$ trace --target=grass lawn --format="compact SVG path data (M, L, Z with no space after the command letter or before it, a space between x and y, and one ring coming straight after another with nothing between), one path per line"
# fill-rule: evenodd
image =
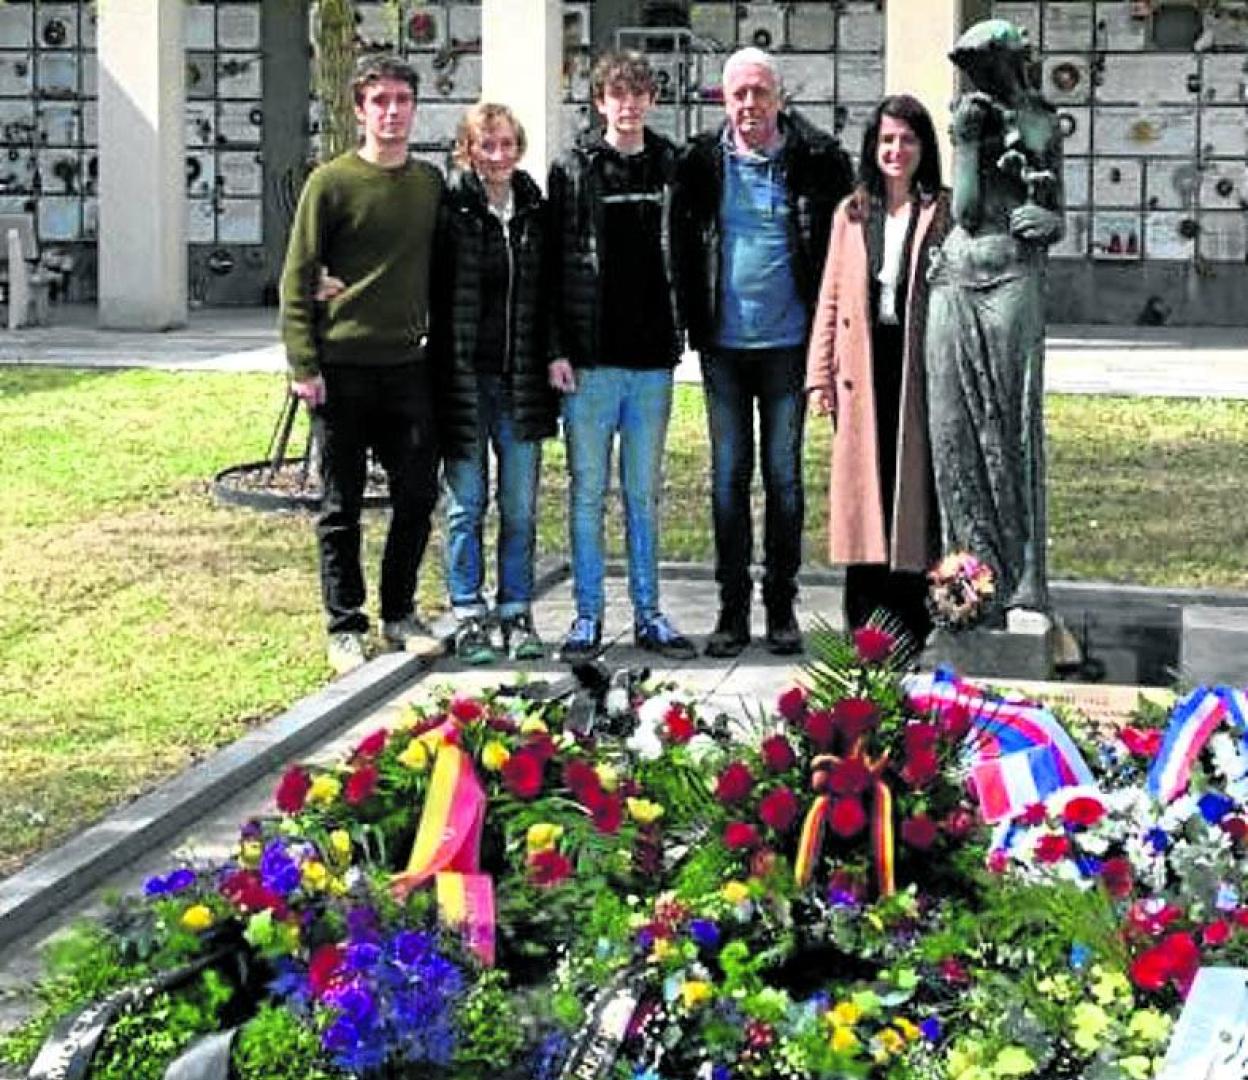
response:
M215 506L207 482L219 468L261 456L284 390L275 376L0 369L0 769L0 876L15 869L23 859L240 734L248 725L276 713L325 680L313 541L307 520ZM1233 512L1248 465L1248 404L1063 398L1049 402L1053 576L1248 588L1248 517ZM677 394L669 442L664 558L707 559L709 551L709 474L700 391L684 386ZM812 419L808 437L809 555L817 564L824 553L828 425ZM567 536L562 448L553 442L547 450L541 543L544 551L562 550ZM425 607L441 603L440 547L436 540L421 585ZM619 514L609 516L613 550L619 553Z

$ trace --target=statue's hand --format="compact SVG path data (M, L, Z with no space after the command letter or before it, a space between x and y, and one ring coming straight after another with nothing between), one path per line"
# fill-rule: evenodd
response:
M997 103L987 94L977 91L965 95L959 100L951 119L951 128L954 139L961 142L978 141L986 128L989 118L999 111Z
M1050 244L1061 238L1064 231L1064 220L1061 214L1033 203L1026 203L1014 209L1010 216L1010 231L1013 236L1026 241L1044 244Z

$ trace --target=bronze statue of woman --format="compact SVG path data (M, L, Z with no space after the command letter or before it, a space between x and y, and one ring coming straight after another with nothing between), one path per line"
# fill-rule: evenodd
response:
M949 55L972 87L955 103L951 128L954 156L952 208L954 227L932 259L926 358L932 454L944 552L969 551L990 564L997 581L990 619L998 624L1010 608L1047 612L1045 480L1043 429L1044 290L1047 249L1064 232L1061 211L1061 135L1055 110L1032 88L1027 77L1029 53L1023 33L1008 21L993 19L978 23L963 34Z

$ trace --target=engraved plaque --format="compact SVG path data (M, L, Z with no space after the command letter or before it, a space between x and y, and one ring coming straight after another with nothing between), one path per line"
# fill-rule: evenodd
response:
M356 37L366 49L393 51L398 48L400 15L397 8L383 3L356 3L357 18Z
M186 155L186 180L188 197L192 199L209 199L214 196L216 175L214 155L210 152L191 152Z
M1242 106L1245 101L1245 88L1248 83L1248 58L1243 55L1206 54L1201 57L1200 95L1202 102Z
M413 140L419 143L449 142L453 140L456 128L463 111L463 105L426 100L418 106L413 133Z
M192 198L187 201L187 220L188 242L195 243L212 243L215 239L216 215L213 200Z
M1142 252L1140 215L1135 213L1097 211L1093 214L1089 240L1091 252L1094 258L1106 260L1120 260L1135 261L1141 258Z
M78 81L79 71L77 54L49 53L41 53L36 73L36 95L46 99L71 99L77 97L79 92Z
M812 56L808 55L786 54L775 57L787 95L794 101L828 101L834 97L834 58L829 54Z
M79 6L72 4L39 4L35 27L36 42L41 49L75 48L78 43L78 18Z
M96 52L83 52L80 61L82 84L82 97L98 97L98 64Z
M42 241L67 241L80 239L82 235L81 203L77 198L69 197L45 196L39 200L37 215L38 232Z
M839 54L836 59L836 85L838 102L877 104L883 93L883 67L877 55L853 55Z
M31 58L29 54L21 53L7 53L0 56L0 94L11 96L26 97L30 95L33 84Z
M183 26L185 46L188 50L203 51L211 51L215 46L215 7L207 2L197 4L187 4L184 11Z
M1088 232L1088 214L1085 210L1066 211L1065 218L1066 230L1063 238L1049 248L1050 256L1056 258L1084 258L1087 254Z
M475 44L479 47L482 38L481 19L481 6L474 4L451 4L448 9L448 32L452 44Z
M1202 108L1201 125L1202 153L1204 157L1242 157L1248 154L1248 113L1243 106L1206 106Z
M564 2L563 7L564 47L587 48L591 43L591 7L589 3L578 2L574 3Z
M1243 968L1208 967L1199 970L1174 1029L1167 1052L1156 1080L1232 1080L1243 1076L1243 1041L1248 1025L1248 981Z
M45 146L75 146L79 143L80 130L78 108L73 104L45 104L40 111L38 127L40 140Z
M1189 215L1182 211L1153 211L1145 214L1145 232L1148 255L1150 259L1177 261L1191 260L1195 251L1195 239L1185 235L1183 229L1185 222L1191 220Z
M259 50L261 43L261 20L259 4L221 5L217 11L217 44L220 49Z
M419 75L421 88L419 110L426 101L442 100L461 101L468 103L476 102L481 97L481 79L482 63L480 54L458 54L452 60L441 54L422 52L410 54L410 58Z
M1025 31L1029 43L1038 48L1041 42L1039 4L1035 2L1001 2L993 5L993 17L1007 20Z
M1067 157L1063 163L1063 202L1066 207L1074 207L1087 206L1089 199L1089 159Z
M16 160L7 154L0 158L0 190L9 195L30 193L35 189L36 163L33 154L19 152Z
M413 8L405 18L399 20L398 28L402 33L404 48L411 51L431 51L440 49L447 44L447 15L443 8L422 4Z
M0 40L6 48L27 48L33 44L32 28L33 8L31 4L6 3L0 5Z
M34 112L34 103L29 99L23 100L0 100L0 141L9 146L20 145L33 145L37 131Z
M219 104L217 114L217 141L223 145L258 145L261 139L263 123L263 112L259 102L249 101L226 101Z
M737 40L742 45L752 45L773 52L784 47L785 37L784 10L783 6L770 3L740 4L738 10Z
M790 5L787 28L788 45L791 49L827 51L832 49L835 35L835 16L831 5L827 3L799 3Z
M1194 206L1201 179L1200 170L1190 161L1150 160L1147 167L1145 200L1148 209L1187 209Z
M1201 173L1200 194L1200 204L1203 209L1226 210L1239 210L1243 208L1241 200L1248 198L1248 169L1242 161L1221 161L1209 163Z
M1248 18L1244 17L1248 10L1242 7L1218 13L1206 13L1206 25L1211 26L1213 33L1213 44L1215 48L1243 50L1248 47Z
M259 200L225 199L221 201L218 219L218 240L222 242L243 243L261 243L263 239L261 211L263 206Z
M736 3L720 2L704 2L692 4L689 11L691 32L696 36L725 51L735 46L736 34Z
M1044 35L1043 48L1047 51L1086 51L1093 48L1093 4L1085 2L1051 2L1045 5Z
M217 92L219 97L246 98L260 98L262 91L262 62L259 56L243 54L230 54L222 53L218 55L217 68Z
M83 139L84 144L88 146L94 146L98 144L98 103L94 99L82 102L82 117Z
M1069 54L1057 54L1044 58L1042 84L1044 96L1056 105L1075 103L1085 103L1090 100L1092 86L1087 55Z
M1137 51L1146 48L1149 22L1146 18L1133 18L1131 0L1118 0L1112 3L1101 0L1097 4L1096 47L1101 49L1127 51Z
M213 54L206 52L187 53L185 75L186 94L188 98L206 99L214 97L216 92L215 62Z
M1093 168L1094 179L1093 183L1094 199L1097 207L1140 207L1143 195L1143 166L1140 159L1130 158L1097 158Z
M882 53L884 48L884 16L874 2L848 2L841 9L837 27L837 46L839 50L864 51Z
M1091 109L1084 107L1061 107L1058 114L1059 126L1063 136L1063 153L1070 155L1088 154L1090 150L1090 135Z
M1117 103L1138 103L1142 104L1191 102L1195 96L1197 62L1195 56L1150 53L1137 55L1106 55L1102 81L1095 91L1098 101Z
M646 124L671 139L678 142L683 141L681 129L682 122L681 109L674 105L655 106L647 116Z
M1244 262L1248 252L1248 224L1242 211L1204 211L1199 215L1200 233L1198 239L1198 249L1202 257L1212 262Z
M82 49L95 50L97 42L97 33L98 15L94 5L80 8L80 18L79 29Z
M77 195L81 193L82 173L82 164L77 152L70 150L55 149L38 151L37 158L41 189L45 195Z
M239 152L223 151L217 155L217 173L221 190L226 196L249 195L260 195L263 189L263 172L259 154L253 151L243 151Z
M1097 150L1111 155L1171 155L1192 158L1196 148L1196 120L1194 107L1170 107L1162 106L1146 109L1138 107L1108 106L1097 110Z
M796 111L809 122L822 131L832 135L835 129L837 110L831 103L803 103L798 105ZM856 154L859 145L844 143L845 148Z

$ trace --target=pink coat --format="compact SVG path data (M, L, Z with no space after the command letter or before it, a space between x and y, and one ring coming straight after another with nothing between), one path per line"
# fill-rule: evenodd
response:
M831 560L838 564L886 563L895 569L926 571L935 559L936 507L932 481L927 419L923 334L927 305L925 274L929 247L943 238L948 216L946 195L921 202L908 266L906 321L892 537L885 537L874 395L868 253L866 239L865 200L858 193L844 200L836 213L809 346L806 387L827 389L833 401L835 430L832 453L829 531Z

